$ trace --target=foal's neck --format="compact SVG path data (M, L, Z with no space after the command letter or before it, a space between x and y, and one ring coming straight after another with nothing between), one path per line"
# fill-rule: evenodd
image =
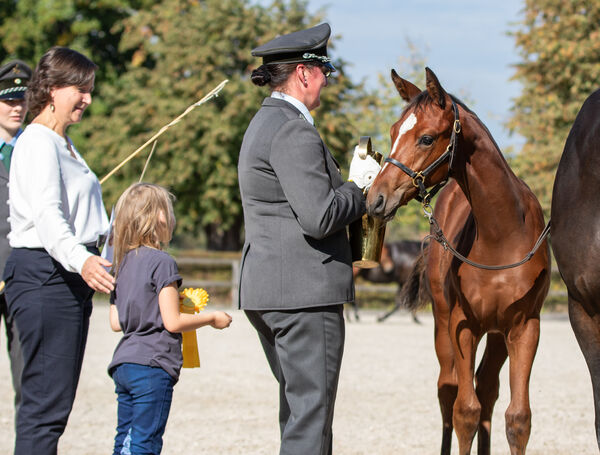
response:
M472 113L465 113L463 121L462 137L459 143L459 155L466 158L457 163L456 179L470 203L473 215L476 221L479 235L496 237L500 235L506 235L508 229L522 225L524 219L525 207L522 196L522 183L513 172L504 158L488 130L478 118Z

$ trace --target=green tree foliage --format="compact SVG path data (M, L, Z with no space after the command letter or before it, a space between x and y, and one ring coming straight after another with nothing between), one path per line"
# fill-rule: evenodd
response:
M522 94L514 101L514 115L509 124L510 128L524 137L526 142L521 152L514 159L519 174L531 187L542 203L545 213L549 214L552 188L556 169L570 128L584 100L600 86L600 3L583 0L526 0L522 19L514 35L522 60L517 66L514 78L523 84Z
M84 117L84 123L97 112L107 111L102 94L105 87L111 87L122 73L126 70L126 63L132 60L132 52L118 48L124 29L123 20L138 13L137 11L155 3L151 0L0 0L0 62L9 58L19 58L29 63L33 68L41 56L51 47L56 45L70 47L86 55L98 65L93 96L95 101ZM81 134L81 126L77 125L69 128L69 134L85 157L90 148L86 136Z
M103 176L156 132L224 79L230 80L219 97L199 107L161 137L144 180L166 185L176 194L177 234L194 236L204 235L209 245L218 248L237 248L240 244L242 216L237 181L237 158L245 128L269 90L255 87L249 80L250 73L261 61L251 56L250 50L276 36L323 22L323 11L309 16L306 0L273 0L269 6L261 6L249 0L0 0L0 59L19 57L32 64L52 45L64 45L81 51L99 65L93 102L81 124L70 128L69 133L96 174ZM320 108L313 113L318 129L346 175L352 150L360 135L372 135L377 149L387 154L389 147L389 128L399 115L403 104L386 74L378 88L368 91L363 83L355 84L345 70L346 63L337 57L334 62L338 70L322 92ZM139 177L150 148L144 154L129 163L102 186L108 209L125 188ZM414 237L424 230L418 204L400 210L394 227L387 231L397 238ZM402 60L397 71L418 83L422 78L424 64L418 59L412 62ZM329 53L336 57L334 36Z
M54 45L67 46L80 51L99 64L98 78L101 83L107 79L113 79L124 70L126 62L130 60L130 55L120 52L118 48L122 30L121 21L138 10L154 4L154 0L1 0L0 5L0 15L2 22L0 29L0 61L10 58L20 58L33 66L45 51Z
M209 247L220 249L240 248L242 215L237 178L237 159L245 128L269 91L252 85L249 73L262 62L251 56L250 50L280 34L314 25L321 20L308 15L305 1L278 1L267 7L252 4L246 0L164 0L122 21L123 33L118 52L132 57L124 72L110 87L106 87L92 116L81 125L81 133L89 138L88 161L99 175L103 175L170 121L223 80L229 80L219 97L199 107L161 137L144 179L167 186L176 196L177 233L195 236L205 233ZM351 122L351 114L345 106L352 103L355 87L344 74L343 63L336 63L339 74L323 92L322 106L315 114L317 125L335 155L343 159L355 135ZM145 162L143 157L130 162L103 185L105 201L112 205L125 187L138 179Z

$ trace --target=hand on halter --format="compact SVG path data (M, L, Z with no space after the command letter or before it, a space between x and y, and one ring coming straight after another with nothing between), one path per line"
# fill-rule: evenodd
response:
M357 145L354 150L354 154L350 165L349 176L349 181L353 181L360 189L368 189L379 172L381 167L373 157L369 155L362 149L359 149Z

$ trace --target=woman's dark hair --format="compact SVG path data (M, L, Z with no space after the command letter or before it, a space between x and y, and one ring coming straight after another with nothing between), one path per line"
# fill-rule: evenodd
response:
M299 63L281 63L279 64L273 64L263 65L252 71L251 78L253 83L258 86L263 86L268 84L272 90L284 86L290 76L294 71L298 64ZM311 68L319 65L309 62L302 62L306 67Z
M35 118L51 101L51 91L56 88L75 86L79 88L87 88L93 83L97 66L90 60L79 52L68 48L55 46L49 49L40 59L29 82L26 94L28 109Z

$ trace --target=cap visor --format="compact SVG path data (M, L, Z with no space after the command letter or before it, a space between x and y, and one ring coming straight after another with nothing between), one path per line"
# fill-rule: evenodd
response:
M0 100L11 100L24 99L25 97L25 91L19 91L21 92L16 92L4 94L5 95L0 95Z

